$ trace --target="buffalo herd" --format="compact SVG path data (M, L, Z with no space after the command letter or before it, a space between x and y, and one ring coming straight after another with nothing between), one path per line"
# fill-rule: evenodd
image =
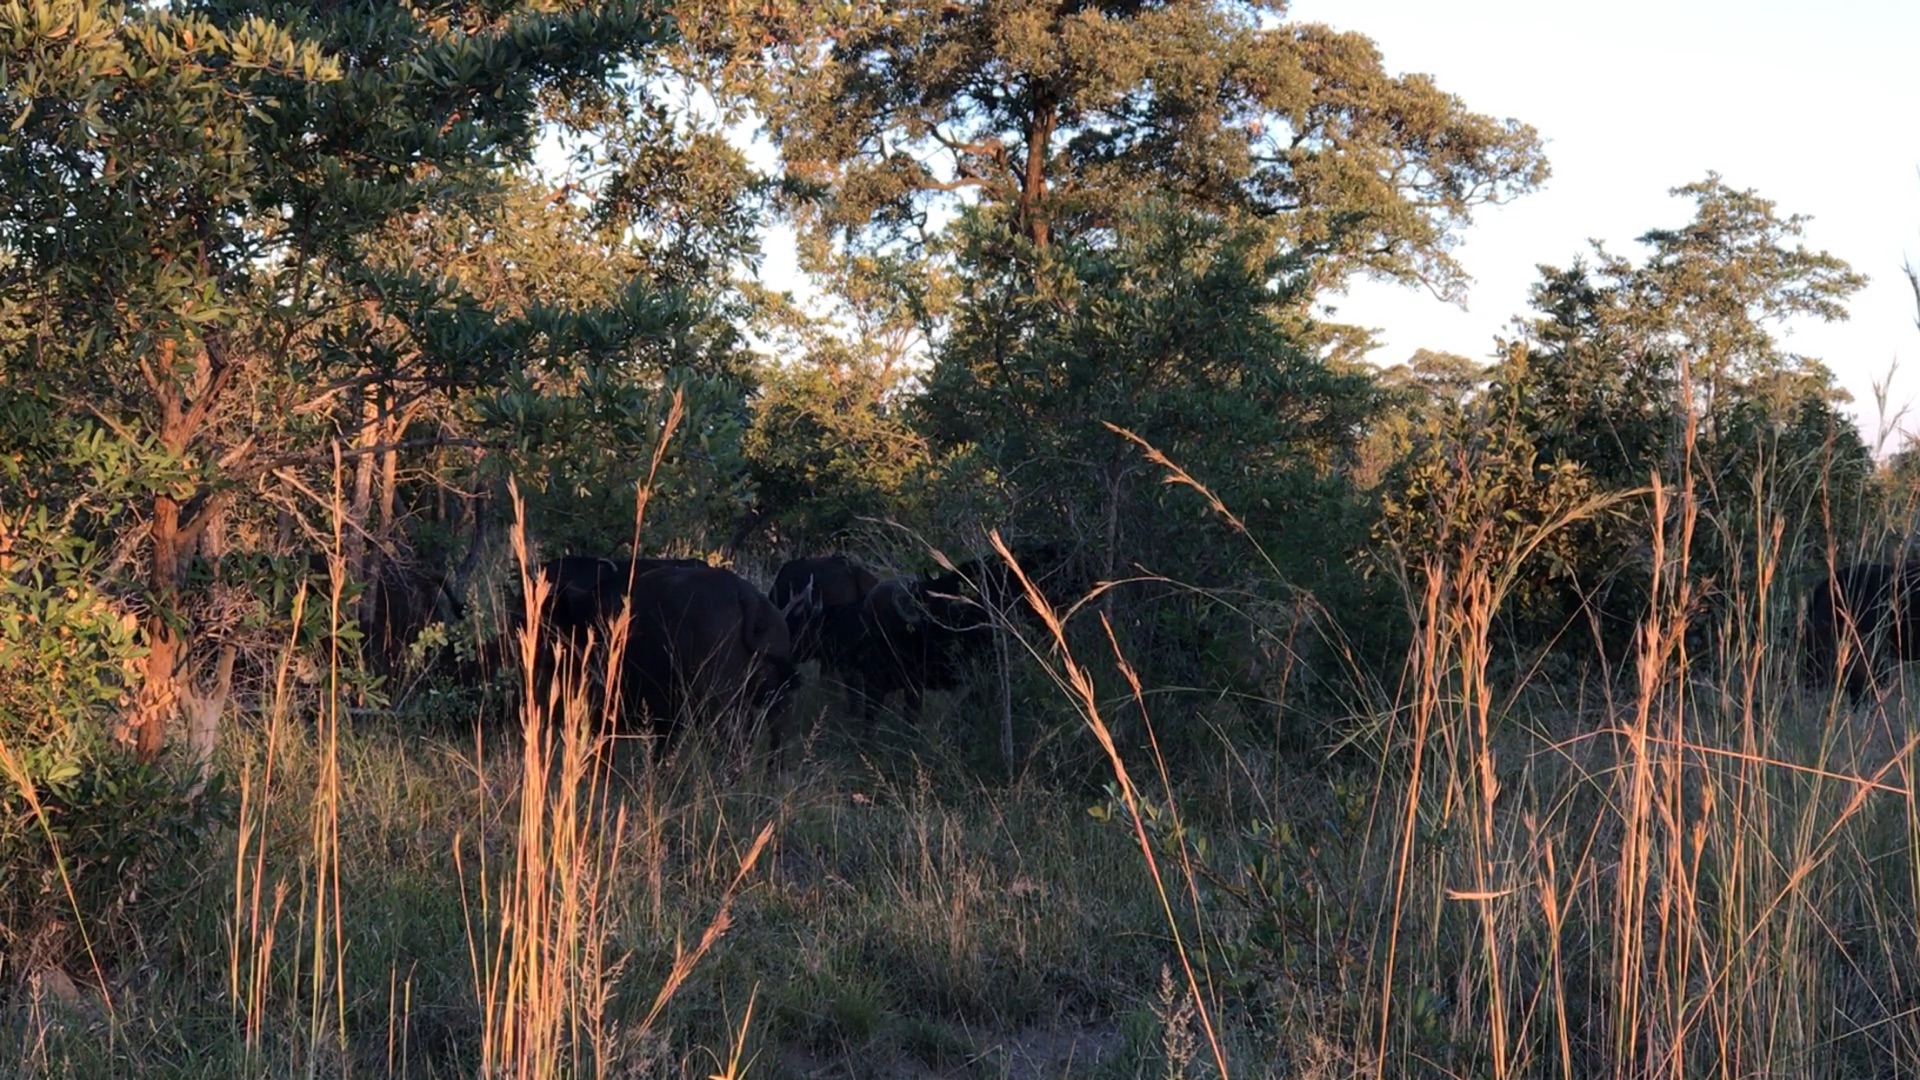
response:
M616 692L621 723L656 737L663 753L690 720L720 724L737 747L747 740L750 719L764 717L769 731L770 767L778 759L788 701L798 683L797 665L816 660L824 677L844 684L849 707L871 730L887 697L901 693L906 716L917 720L926 691L959 689L970 666L986 654L1003 615L1028 609L1018 582L999 561L976 560L934 572L883 579L844 554L795 559L780 566L766 595L731 570L688 559L615 559L572 555L549 559L538 568L541 681L568 662L596 685Z
M787 704L798 682L797 666L817 660L823 680L843 685L848 708L871 732L888 697L899 693L905 718L917 723L926 692L963 688L968 671L991 654L996 632L1038 614L1028 603L1025 586L999 558L976 559L934 571L882 578L850 557L837 554L794 559L780 566L766 594L734 572L693 559L560 556L539 566L542 681L567 657L599 685L618 690L621 721L671 745L688 720L722 723L725 717L766 718L770 753L777 759ZM1803 589L1799 658L1801 680L1810 687L1841 687L1854 703L1893 674L1900 663L1920 660L1920 560L1896 563L1857 563L1818 574ZM1016 560L1055 596L1076 594L1084 584L1065 574L1072 558L1060 548L1045 546L1016 551ZM496 662L517 651L502 640L487 646ZM751 731L744 722L729 722L725 730L736 743Z

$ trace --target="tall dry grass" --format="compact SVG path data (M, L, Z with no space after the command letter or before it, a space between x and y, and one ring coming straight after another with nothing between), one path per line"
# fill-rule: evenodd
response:
M515 518L511 538L524 607L515 639L521 675L519 790L511 814L515 826L511 865L494 874L486 862L487 842L476 845L482 857L472 880L461 870L476 993L485 1016L480 1052L482 1076L517 1080L616 1075L624 1052L642 1044L679 989L730 926L733 902L773 837L773 823L766 823L740 860L709 924L692 948L679 949L651 1005L631 1031L620 1031L608 1012L630 957L613 953L628 907L618 890L632 876L623 864L630 845L629 804L615 795L612 745L623 715L621 674L630 623L624 611L610 622L604 643L590 639L579 653L569 653L543 635L541 621L551 583L544 580L526 536L524 502L512 487ZM650 775L642 778L641 827L655 926L659 926L663 826ZM647 474L637 489L632 548L637 554L653 485L668 445L684 416L681 397L676 392ZM539 675L547 648L558 653L545 686ZM596 651L607 659L596 667L591 660Z
M1526 716L1518 691L1494 694L1487 641L1504 586L1529 570L1524 547L1489 553L1470 535L1447 544L1411 577L1423 584L1406 684L1414 688L1405 771L1383 770L1379 798L1397 801L1392 900L1379 936L1386 946L1374 986L1378 1061L1412 1064L1436 1042L1419 1026L1418 989L1439 987L1453 1002L1446 1048L1486 1076L1790 1076L1874 1060L1855 1043L1865 1023L1911 1024L1894 1008L1867 1015L1837 1003L1836 990L1863 987L1849 932L1880 948L1907 938L1898 909L1873 901L1870 811L1883 807L1911 820L1912 785L1887 781L1910 761L1916 740L1904 732L1865 756L1840 754L1835 734L1856 720L1839 697L1800 694L1779 628L1781 508L1738 545L1750 561L1727 605L1718 662L1690 651L1703 587L1691 564L1701 525L1690 453L1675 484L1656 477L1650 491L1650 592L1622 693L1569 717ZM1905 1052L1878 1062L1874 1072L1911 1061Z
M1835 687L1799 688L1790 614L1798 584L1782 565L1799 538L1784 535L1788 514L1765 467L1751 479L1760 513L1746 525L1702 519L1691 430L1675 476L1626 495L1583 500L1517 531L1498 506L1461 506L1406 570L1414 634L1398 691L1374 705L1387 750L1374 780L1375 828L1358 845L1352 916L1367 973L1360 1007L1345 1011L1331 1074L1620 1078L1910 1074L1920 1063L1920 1000L1912 913L1920 893L1920 817L1912 792L1918 746L1898 681L1857 709ZM1500 610L1551 535L1607 511L1623 497L1646 500L1648 593L1627 671L1571 691L1523 667L1516 679L1495 671ZM1147 887L1171 896L1122 757L1112 748L1083 668L1054 624L1060 678L1107 752L1140 840ZM1208 968L1206 923L1222 915L1192 884L1216 876L1178 827L1172 851L1188 887L1184 914L1165 904L1170 927L1191 917L1203 930L1173 937L1192 995L1231 1016L1193 974ZM1739 559L1730 581L1705 582L1693 564L1705 531ZM1194 488L1240 533L1246 530L1199 482L1135 437L1171 482ZM1224 1076L1214 1015L1199 1013Z
M597 709L586 656L560 658L549 687L536 678L545 644L540 621L550 583L540 580L524 534L524 506L515 490L513 544L527 610L516 641L522 673L519 783L512 815L515 822L510 865L496 872L489 860L490 844L479 842L477 872L469 880L460 837L455 840L477 997L484 1016L480 1054L482 1075L532 1080L563 1075L602 1075L613 1056L608 1045L607 1002L626 958L608 954L607 944L618 929L619 905L610 903L609 884L619 879L627 835L627 811L612 801L602 761L609 728ZM605 647L616 651L626 639L624 618L614 626ZM608 665L611 679L617 679L617 665Z
M524 504L514 488L511 542L523 606L512 642L518 683L516 762L489 762L491 740L476 730L468 824L452 832L449 852L464 921L472 1000L480 1018L473 1049L481 1076L520 1079L614 1075L635 1056L680 989L731 926L733 903L774 837L767 821L734 866L704 931L677 955L639 1022L623 1025L614 1011L632 978L621 942L633 932L629 886L634 879L652 881L651 928L661 930L668 808L661 804L653 761L642 761L637 785L620 767L612 746L622 713L619 664L593 664L589 655L620 655L628 633L624 614L582 653L544 657L554 646L540 624L548 589L526 534ZM342 822L353 810L345 795L341 739L350 722L340 644L346 623L341 500L336 496L328 668L315 701L303 702L295 686L296 648L290 639L276 665L258 752L240 763L231 893L225 928L227 994L248 1067L275 1075L340 1072L370 1033L350 1031L348 963L360 917L344 892ZM412 980L396 968L390 974L384 1040L389 1068L406 1069L414 1003ZM650 472L637 493L635 521L636 546L660 458L683 416L677 395ZM268 1061L269 1033L297 1014L305 1028L304 1044ZM748 1033L743 1025L733 1046L735 1069ZM308 596L295 596L294 623L300 624ZM502 774L512 781L503 791L488 780ZM290 930L300 947L285 951Z
M291 632L276 662L272 685L262 711L265 721L263 753L239 762L230 901L225 937L228 1003L239 1034L243 1059L250 1068L265 1068L266 1034L275 1017L303 1016L303 1057L311 1069L344 1056L348 1038L346 1018L349 991L344 976L350 921L341 890L342 730L348 716L342 635L351 617L344 600L347 575L344 538L348 526L340 463L336 461L330 512L333 533L325 554L328 564L326 665L317 699L305 710L293 685L298 646ZM294 596L292 626L301 626L310 597L304 585ZM285 929L295 931L295 954L283 960L280 945ZM301 767L288 777L287 763L297 758Z
M1189 1001L1201 1025L1221 1080L1230 1076L1226 1053L1216 1027L1217 995L1204 991L1195 969L1194 953L1185 937L1182 918L1176 913L1170 886L1148 834L1139 793L1101 710L1101 697L1089 672L1077 661L1067 640L1065 625L1056 611L1030 578L996 531L989 538L997 554L1010 568L1053 643L1057 658L1056 676L1071 695L1091 735L1099 742L1119 786L1151 883L1159 902L1185 982ZM1103 617L1103 625L1113 649L1115 662L1144 711L1144 697L1138 680ZM1187 895L1197 900L1198 885L1183 844L1181 871Z

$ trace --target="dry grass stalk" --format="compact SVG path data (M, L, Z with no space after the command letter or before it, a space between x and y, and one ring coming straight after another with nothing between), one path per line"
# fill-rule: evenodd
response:
M606 889L618 876L626 829L625 809L611 812L601 763L607 717L594 715L590 685L583 668L571 662L560 664L544 697L535 672L543 642L541 620L549 585L538 576L525 536L523 503L516 487L512 491L516 521L511 538L524 585L525 621L519 634L523 694L520 773L512 863L503 880L480 891L494 897L491 911L484 905L480 918L496 922L491 933L469 924L470 947L476 954L477 991L486 1017L481 1049L483 1075L528 1080L579 1074L583 1048L595 1043L606 978L620 965L605 958L603 946L617 927ZM590 826L612 816L610 836Z
M516 642L521 674L521 745L512 864L497 883L488 875L486 842L481 838L477 912L466 889L470 961L486 1018L481 1049L483 1076L537 1080L563 1075L608 1074L616 1051L604 1015L625 959L607 957L604 945L616 936L624 905L614 902L614 883L625 879L621 858L628 845L628 810L614 802L608 772L610 744L622 713L619 663L607 661L603 690L597 690L589 662L600 643L590 638L577 655L563 655L546 687L540 684L541 652L549 647L540 620L552 584L543 579L525 533L525 508L516 486L510 484L515 516L511 539L522 590L524 613ZM628 1041L642 1041L700 961L731 926L733 901L773 836L773 824L766 824L740 863L715 915L694 948L679 954L646 1015ZM638 551L646 509L668 443L685 414L677 392L648 472L637 491L633 550ZM610 658L624 655L629 625L625 612L608 625L601 653ZM644 834L657 839L660 829L649 764ZM657 917L660 868L651 864ZM455 856L465 882L463 847L456 838ZM656 841L648 853L663 858Z
M289 888L284 880L275 883L271 912L262 911L267 871L266 836L276 788L276 771L291 715L290 677L297 655L297 629L290 633L275 667L272 699L269 704L263 770L256 788L250 761L242 770L235 840L233 906L229 931L229 998L243 1025L243 1045L250 1059L260 1054L263 1039L274 947ZM291 626L302 626L308 594L303 584L293 596Z
M1088 673L1077 663L1065 636L1064 626L1051 606L1014 557L997 531L989 535L991 544L1018 579L1028 599L1054 642L1064 678L1082 715L1106 755L1127 806L1139 846L1157 892L1159 903L1174 941L1177 956L1221 1079L1230 1077L1225 1054L1208 1007L1202 997L1191 959L1161 870L1149 839L1135 786L1100 711L1097 691ZM1103 615L1103 624L1115 650L1116 660L1126 668L1110 625ZM1189 889L1197 888L1189 877Z

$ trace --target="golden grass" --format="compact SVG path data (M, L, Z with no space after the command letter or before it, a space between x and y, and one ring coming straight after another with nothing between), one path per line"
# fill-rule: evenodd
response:
M761 1036L882 1075L900 1058L879 1043L919 1040L932 1060L981 1065L1001 1029L966 1043L1040 968L1034 1002L1091 985L1084 1017L1027 1008L1005 1024L1082 1022L1119 1028L1130 1003L1160 1029L1068 1074L1133 1075L1149 1060L1171 1075L1698 1077L1903 1074L1920 1068L1912 914L1920 893L1919 737L1907 727L1898 685L1855 712L1837 694L1798 691L1780 643L1783 541L1778 519L1753 524L1719 655L1701 658L1690 643L1702 585L1690 560L1703 523L1686 479L1649 485L1648 600L1627 671L1591 689L1507 679L1496 666L1497 613L1544 537L1598 508L1586 503L1503 546L1468 526L1407 571L1414 636L1398 689L1372 706L1384 753L1356 771L1222 743L1217 774L1184 776L1161 747L1171 725L1109 624L1101 672L1071 650L1067 624L995 536L1048 638L1032 650L1073 706L1126 811L1107 848L1073 799L1022 775L1004 790L961 776L931 748L953 732L921 730L909 782L870 759L806 762L815 772L765 790L647 761L622 773L607 746L620 705L617 664L600 687L575 662L537 683L542 588L523 527L513 537L523 601L515 753L494 761L483 739L462 762L472 786L403 843L451 863L467 984L424 1001L427 973L379 956L380 988L353 970L373 919L366 896L354 742L337 655L316 710L296 702L293 643L278 657L265 718L236 770L239 807L220 900L220 989L248 1072L273 1077L367 1072L371 1043L390 1074L406 1071L428 1016L471 1006L473 1066L485 1077L617 1076L649 1069L742 1077L783 1071ZM1325 805L1290 806L1285 795L1343 784L1360 772L1363 829L1325 829ZM1252 880L1259 859L1291 856L1273 898ZM1247 971L1271 980L1279 1004L1263 1014L1248 1003ZM60 1053L43 1029L25 1061L54 1074ZM0 744L0 776L26 786L13 750ZM1263 909L1312 891L1308 916ZM1261 918L1282 926L1278 946L1247 932ZM1146 447L1176 483L1210 491ZM1121 735L1137 713L1143 746Z
M1100 712L1099 695L1089 674L1077 663L1068 644L1064 625L996 531L989 537L993 547L1017 577L1027 597L1056 646L1063 680L1072 693L1090 732L1106 754L1128 810L1142 856L1166 920L1190 995L1206 1036L1220 1077L1225 1080L1230 1074L1225 1053L1206 1000L1201 991L1181 927L1169 897L1168 888L1147 832L1137 791L1110 730ZM1144 708L1138 681L1112 635L1111 625L1103 618L1103 626L1113 647L1116 663ZM1190 864L1183 866L1190 895L1197 890Z

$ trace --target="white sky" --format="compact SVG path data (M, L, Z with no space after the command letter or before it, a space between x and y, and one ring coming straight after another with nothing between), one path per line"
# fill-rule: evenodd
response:
M1843 258L1872 280L1853 300L1848 323L1795 325L1785 340L1789 349L1824 360L1854 397L1853 408L1871 444L1881 428L1871 388L1897 360L1888 406L1890 414L1920 399L1920 334L1902 260L1920 255L1920 0L1613 0L1600 4L1539 0L1296 0L1288 17L1362 32L1377 41L1389 72L1426 72L1475 111L1530 122L1544 137L1554 175L1541 191L1479 214L1456 255L1475 280L1465 312L1416 289L1362 282L1335 302L1342 320L1378 328L1384 346L1373 359L1394 364L1424 346L1485 360L1512 315L1523 313L1537 263L1565 265L1594 238L1637 262L1646 254L1632 239L1649 229L1686 223L1692 205L1665 192L1717 169L1731 186L1755 189L1785 213L1811 215L1804 242ZM1902 426L1920 432L1920 405Z

